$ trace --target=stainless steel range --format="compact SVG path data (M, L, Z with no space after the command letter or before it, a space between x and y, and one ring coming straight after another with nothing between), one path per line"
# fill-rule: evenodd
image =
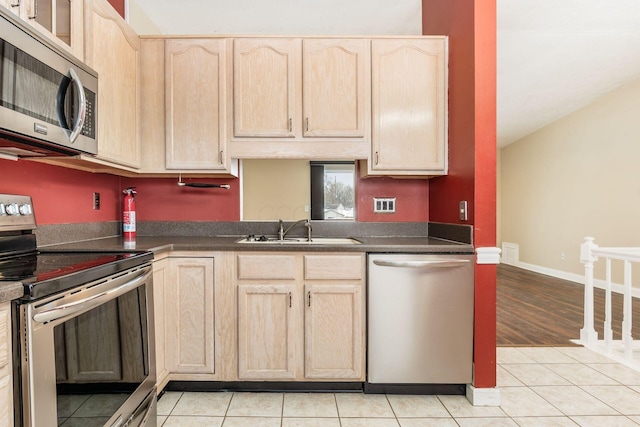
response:
M156 426L156 382L153 326L151 253L130 253L58 252L38 250L33 232L36 227L30 196L0 195L0 280L20 281L24 286L24 297L12 303L14 334L13 344L14 373L15 426L44 427L63 425L130 426Z

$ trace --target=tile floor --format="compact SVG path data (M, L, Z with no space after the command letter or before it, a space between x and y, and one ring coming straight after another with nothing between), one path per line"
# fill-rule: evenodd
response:
M486 427L519 426L525 427L570 426L624 427L640 425L640 373L583 347L500 347L497 352L498 370L497 382L501 392L502 403L500 407L474 407L462 396L425 396L369 395L350 393L196 393L166 392L158 401L158 426L239 427L428 427L437 426Z

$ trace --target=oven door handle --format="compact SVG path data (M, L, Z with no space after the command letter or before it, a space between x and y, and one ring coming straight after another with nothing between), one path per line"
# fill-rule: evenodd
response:
M33 315L34 322L44 323L55 320L70 315L74 314L97 305L98 300L103 300L114 296L118 296L127 292L139 286L150 278L153 270L148 266L143 269L136 277L132 279L128 276L124 276L114 279L111 284L114 287L104 292L59 306L44 310Z

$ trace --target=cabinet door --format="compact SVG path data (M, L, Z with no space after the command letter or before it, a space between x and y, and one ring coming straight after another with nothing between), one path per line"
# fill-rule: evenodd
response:
M9 0L8 3L19 6L11 7L11 9L16 10L21 9L23 18L41 32L46 35L57 44L73 53L82 59L83 51L83 1L61 0Z
M11 333L10 302L0 304L0 426L13 426L13 396L12 367L10 354L12 334Z
M295 375L296 338L298 338L296 322L300 322L294 314L293 305L295 289L294 285L263 285L238 285L238 353L239 379L293 379Z
M86 12L91 14L87 31L86 62L99 73L98 102L98 158L126 166L138 168L140 163L138 128L139 108L139 54L140 44L139 37L105 0L86 0L92 7Z
M20 16L23 3L22 1L12 0L0 0L0 6L4 7L9 11L13 13L18 16Z
M370 172L375 171L398 174L446 174L446 38L430 38L428 39L404 39L372 40L372 157L370 163Z
M157 385L159 385L158 392L161 391L169 372L166 361L165 352L169 353L165 339L166 317L166 302L165 293L169 285L169 262L166 258L153 263L153 296L155 340L156 358L156 367Z
M235 39L233 56L234 90L234 137L293 137L299 125L296 110L296 86L299 79L299 54L296 54L296 42L292 39L267 39L254 38L250 39Z
M224 39L174 39L166 41L165 47L166 133L166 169L226 169L226 162L224 148L226 112L226 48Z
M166 321L165 343L167 350L165 363L168 363L170 372L181 373L214 373L214 258L170 258L170 281L165 293Z
M363 325L363 301L361 285L322 285L306 285L305 318L305 377L315 379L361 379L363 375L364 358Z
M304 39L303 44L303 136L308 137L365 137L365 126L369 124L367 111L369 88L368 90L370 64L369 49L369 41L365 39L342 40L338 39Z

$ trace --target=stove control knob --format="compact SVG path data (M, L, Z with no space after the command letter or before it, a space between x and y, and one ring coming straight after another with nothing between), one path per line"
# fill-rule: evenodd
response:
M13 216L20 215L19 208L17 204L15 203L11 203L5 207L5 210L6 214Z
M23 204L19 206L19 213L22 215L30 215L33 213L32 208L30 204Z

